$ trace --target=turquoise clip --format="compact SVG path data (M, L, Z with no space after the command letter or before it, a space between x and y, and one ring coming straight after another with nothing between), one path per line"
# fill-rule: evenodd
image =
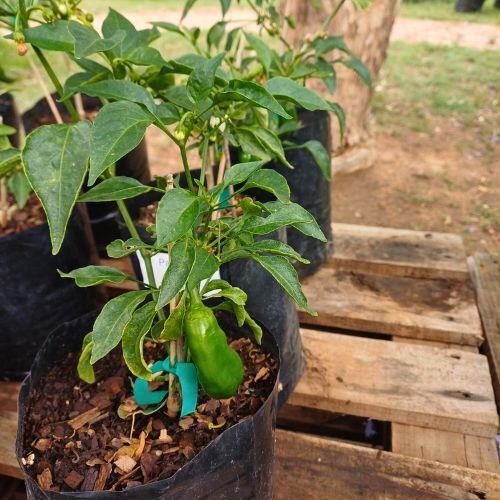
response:
M196 411L198 396L198 380L196 366L192 363L177 363L173 366L170 366L170 361L168 356L164 361L158 361L153 364L151 368L152 373L165 372L175 374L180 382L182 393L182 399L181 418ZM134 384L133 392L136 403L140 406L159 405L167 396L169 391L165 390L149 391L149 383L146 379L137 378Z
M226 208L231 206L231 205L228 198L230 197L230 192L228 187L226 187L222 192L220 196L219 201L222 200L224 201L220 204L220 208Z

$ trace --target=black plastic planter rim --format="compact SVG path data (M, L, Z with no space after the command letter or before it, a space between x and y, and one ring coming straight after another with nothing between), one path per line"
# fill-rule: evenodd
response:
M31 372L26 376L21 385L18 397L18 429L16 437L16 458L25 477L25 481L30 481L34 483L40 493L49 498L48 494L52 493L63 496L79 498L96 499L104 498L108 499L111 495L115 498L126 497L142 487L150 485L162 486L162 483L167 483L174 480L178 475L182 474L185 468L204 453L218 446L220 441L232 433L236 433L241 427L246 425L255 418L268 411L269 406L277 402L277 396L279 389L281 359L278 346L273 335L263 326L263 342L269 346L265 351L270 353L276 358L278 365L275 382L269 395L258 411L248 418L233 425L218 436L182 467L169 478L122 491L105 491L97 492L93 491L77 492L47 492L41 489L36 480L29 474L23 461L23 440L25 432L24 419L30 407L31 393ZM42 351L57 329L69 324L70 320L54 330L47 337L40 351ZM24 413L20 411L21 407L20 402L23 398L26 402L26 409ZM40 354L37 355L31 367L36 367L40 360ZM97 317L98 312L87 314Z

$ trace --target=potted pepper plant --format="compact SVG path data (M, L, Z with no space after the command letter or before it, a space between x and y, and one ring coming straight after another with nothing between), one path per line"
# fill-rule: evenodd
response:
M30 29L25 3L20 0L18 43L62 47L82 65L91 66L89 56L97 56L106 71L102 79L81 82L72 90L104 100L93 124L87 120L39 127L28 136L21 157L29 182L45 208L55 252L64 243L68 220L76 203L115 202L130 232L129 238L116 240L107 247L109 256L116 259L139 251L145 263L146 278L141 287L110 300L97 315L88 315L55 329L42 347L21 389L17 451L30 496L55 498L82 491L122 491L127 498L215 496L237 498L272 498L273 425L278 387L279 351L271 335L246 312L246 293L213 275L223 264L239 259L251 259L263 267L298 305L312 314L291 261L303 258L287 244L264 237L281 228L292 226L312 237L326 240L312 214L291 200L286 179L276 171L264 168L266 159L230 164L229 143L241 148L240 119L246 113L291 116L263 85L231 76L223 69L224 55L167 61L154 47L137 47L142 35L125 17L111 9L103 24L102 35L90 26L62 19ZM155 126L181 151L186 187L171 178L159 178L154 186L116 174L115 163L140 143L148 126ZM86 266L60 275L81 287L140 280L107 266ZM153 222L147 229L153 241L142 240L125 202L152 191L162 194ZM157 90L147 85L146 78L124 79L120 68L138 64L143 66L141 74L185 75L166 89ZM170 262L160 283L155 280L152 256L167 251ZM263 126L261 134L267 134L269 158L283 157L283 146L275 134ZM192 178L187 149L198 148L202 164L199 179ZM273 201L258 202L246 194L255 187L273 195ZM219 150L218 178L210 180L211 153ZM81 192L86 179L90 189Z

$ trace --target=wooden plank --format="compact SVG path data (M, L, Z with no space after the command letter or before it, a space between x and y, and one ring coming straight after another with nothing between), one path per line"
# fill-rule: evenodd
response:
M426 340L397 337L395 336L391 339L395 342L406 344L423 345L421 346L436 347L442 349L456 349L470 352L479 353L478 347L472 346L447 343Z
M360 272L376 273L389 276L402 276L418 278L443 279L449 279L465 281L469 280L469 274L466 261L466 253L461 237L454 234L414 231L408 230L335 223L332 226L334 237L335 254L331 263L335 262L336 269L349 270Z
M476 291L479 309L484 330L485 340L485 349L490 365L497 405L500 409L500 257L493 257L483 253L476 253L473 259L469 259L472 278Z
M306 330L302 330L302 339L309 368L297 386L289 401L292 405L310 407L328 411L368 417L383 421L396 422L486 437L495 437L498 421L486 356L457 350L439 349L372 339Z
M318 317L312 317L303 312L298 312L302 324L318 325L358 331L387 334L395 336L465 345L480 346L483 340L481 324L472 286L466 282L439 280L419 279L404 277L390 277L340 271L333 268L323 268L303 281L303 289L311 307L318 312Z
M15 443L17 428L17 397L19 389L19 383L15 382L1 382L0 400L0 474L19 478L23 478L23 476L16 459L15 454Z
M500 473L500 468L495 438L489 438L474 436L469 436L457 433L402 424L392 423L392 451L400 454L481 470Z
M500 476L492 473L438 463L430 461L358 446L318 437L278 430L277 435L275 478L277 500L286 500L290 498L319 499L359 499L382 500L396 499L443 500L475 500L484 499L491 500L500 498Z

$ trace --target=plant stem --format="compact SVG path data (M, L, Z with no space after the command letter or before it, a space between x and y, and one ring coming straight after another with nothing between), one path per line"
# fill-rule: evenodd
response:
M187 156L186 148L184 144L179 144L184 170L189 189L194 193L195 193L194 185L189 167Z
M37 47L33 47L34 51L44 68L47 74L51 80L60 98L64 95L64 90L55 73L46 58L42 51ZM68 100L62 101L68 112L71 116L74 121L77 122L81 120L78 114L71 101L72 100L66 99Z
M207 135L204 139L203 143L202 152L202 165L200 179L201 184L204 185L205 181L206 170L208 161L209 138Z
M327 31L329 25L335 17L338 12L342 6L345 2L345 0L340 0L339 4L336 7L327 17L324 22L322 26L322 31Z

